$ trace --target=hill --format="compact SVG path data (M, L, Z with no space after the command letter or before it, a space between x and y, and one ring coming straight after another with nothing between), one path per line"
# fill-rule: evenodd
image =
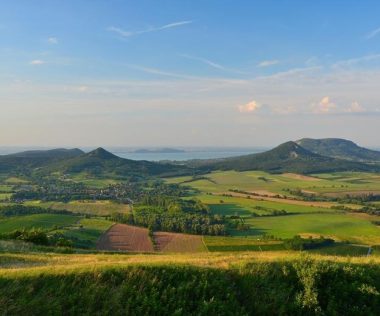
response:
M348 140L335 138L317 139L304 138L297 141L297 144L310 151L321 155L331 157L355 161L370 162L376 161L380 161L380 151L370 150L359 146L353 142Z
M188 169L181 166L177 166L169 164L146 161L139 161L121 158L109 152L102 148L98 148L92 151L70 159L62 161L46 166L42 171L69 173L78 173L85 172L96 176L113 175L121 176L128 175L137 175L141 176L152 175L175 175L184 173Z
M305 174L326 172L349 171L374 171L380 168L362 163L349 161L323 156L312 152L302 147L296 143L291 141L282 144L275 148L266 152L210 161L200 166L204 169L221 170L234 170L238 171L259 170L274 173L278 173L289 172Z
M40 150L26 151L18 153L0 156L0 172L26 171L29 172L33 169L55 162L76 157L85 153L81 150L76 148L74 149L68 149L58 148L60 149L44 150Z

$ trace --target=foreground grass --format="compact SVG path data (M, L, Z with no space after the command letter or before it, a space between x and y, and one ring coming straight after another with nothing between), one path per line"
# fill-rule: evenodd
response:
M380 259L352 258L312 255L306 257L296 253L284 252L269 252L263 253L248 252L244 253L208 253L185 255L119 255L100 254L96 255L19 254L0 254L0 313L8 315L31 314L58 314L75 315L79 314L148 315L325 315L376 315L380 307Z

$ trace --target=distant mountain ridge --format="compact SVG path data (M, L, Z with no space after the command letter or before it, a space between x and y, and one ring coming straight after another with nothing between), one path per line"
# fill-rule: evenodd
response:
M325 156L348 160L356 161L369 162L373 162L380 161L380 152L361 147L349 140L334 138L318 139L304 138L295 142L304 148L312 152Z
M358 162L348 161L320 155L312 152L304 148L295 142L289 141L278 146L271 150L262 153L246 155L237 157L227 158L198 164L202 169L221 170L234 170L238 171L259 170L274 173L292 172L304 174L328 172L349 171L380 171L379 167L373 166Z

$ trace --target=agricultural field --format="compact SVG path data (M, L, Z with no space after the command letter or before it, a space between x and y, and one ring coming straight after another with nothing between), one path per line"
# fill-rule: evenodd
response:
M18 229L31 229L36 228L47 229L51 229L57 227L66 227L74 224L78 222L79 218L75 216L56 214L33 214L35 215L20 216L3 219L0 220L0 233L6 233L11 232Z
M59 210L67 210L76 213L86 214L100 216L106 216L111 214L115 212L124 213L130 212L130 208L129 205L114 202L110 201L71 201L67 203L61 202L50 202L34 201L30 201L25 203L25 205L37 206Z
M154 246L152 241L149 236L149 232L148 229L122 224L115 224L98 240L97 247L98 250L116 251L141 252L154 252Z
M170 252L174 253L189 252L202 252L207 251L207 249L202 236L175 233L161 232L155 232L153 238L155 246L155 250L159 252Z
M190 177L183 177L167 179L168 183L178 183L196 189L194 196L209 206L210 210L214 214L235 218L240 218L249 229L242 230L230 229L229 233L234 236L260 238L260 236L271 236L281 239L291 238L296 235L317 237L322 236L334 239L338 242L344 241L366 245L375 245L380 244L380 226L373 224L378 220L377 216L349 212L338 209L348 208L354 210L362 208L361 204L302 200L292 195L291 191L298 190L324 196L337 197L351 195L376 194L380 192L380 175L372 173L346 173L324 174L307 176L289 173L285 174L269 174L264 172L254 171L245 172L223 171L203 175L197 179ZM257 249L256 244L248 238L246 242L242 238L226 244L226 249L233 249L233 245L236 244L236 249ZM206 237L205 240L209 250L215 246L206 242L219 237ZM223 243L216 245L216 249L223 249ZM340 253L344 252L343 248L339 248ZM378 201L373 205L380 205ZM287 212L279 215L278 212Z

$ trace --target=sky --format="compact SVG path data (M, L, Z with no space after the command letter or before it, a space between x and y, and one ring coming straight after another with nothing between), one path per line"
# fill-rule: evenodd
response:
M129 1L123 0L1 0L0 6L0 146L273 146L286 141L309 137L318 138L337 137L350 139L364 146L380 147L380 2L376 0L263 1L245 0L150 0Z

